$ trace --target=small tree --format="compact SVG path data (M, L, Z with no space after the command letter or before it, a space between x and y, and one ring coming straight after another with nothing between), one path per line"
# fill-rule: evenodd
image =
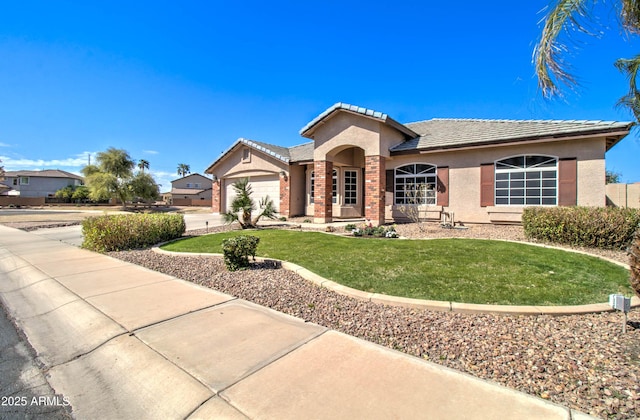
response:
M76 187L72 195L72 199L77 202L83 202L89 199L89 194L90 194L89 190L86 186L82 185Z
M237 220L243 229L255 228L260 218L265 217L272 219L276 219L276 211L272 200L267 195L259 201L259 213L252 220L252 212L257 210L254 200L251 197L252 189L249 183L249 178L243 178L233 184L233 188L236 194L234 199L231 204L231 211L222 214L226 223L232 223Z
M413 223L417 225L420 231L424 231L424 221L420 213L420 207L431 190L429 185L425 184L410 184L405 186L405 190L406 204L404 204L397 206L398 211L399 211Z
M74 187L71 185L69 185L65 187L60 189L55 192L55 197L61 199L65 202L70 202L72 198L74 191Z
M610 170L606 170L605 176L606 180L606 184L618 183L620 182L621 174Z
M159 188L155 181L151 175L146 173L141 172L132 178L129 184L133 195L134 196L139 198L146 202L152 201L158 198L159 194Z

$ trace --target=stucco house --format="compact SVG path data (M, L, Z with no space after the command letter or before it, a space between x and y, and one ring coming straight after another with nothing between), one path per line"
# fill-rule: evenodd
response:
M170 194L172 203L175 205L201 205L200 202L207 206L211 205L212 187L212 182L210 178L197 173L193 174L190 174L175 180L171 181L172 187Z
M52 169L37 171L28 170L20 171L6 171L2 183L9 188L4 195L13 195L25 198L43 197L45 198L54 196L57 190L70 186L76 186L83 185L84 181L83 177L58 169Z
M404 206L418 206L424 217L440 219L443 213L455 213L455 220L473 223L489 223L520 222L524 206L605 206L605 153L628 134L633 124L628 122L592 121L435 119L403 124L396 121L383 112L337 102L300 129L300 134L312 141L293 147L285 147L239 138L205 170L213 179L212 212L225 212L233 197L232 183L243 177L250 177L255 200L269 194L281 216L305 215L320 223L343 218L365 218L376 224L405 219L407 214L399 210Z

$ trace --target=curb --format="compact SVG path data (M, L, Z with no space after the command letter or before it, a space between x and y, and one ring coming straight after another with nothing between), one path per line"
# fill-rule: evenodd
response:
M283 268L291 271L299 275L306 280L340 294L365 301L393 306L430 310L434 311L473 314L489 314L535 316L541 315L562 316L609 312L616 311L607 303L600 303L583 305L563 306L527 306L474 304L429 300L392 296L376 293L366 292L348 287L322 277L301 266L290 262L267 258L255 257L255 261L264 262L279 262ZM219 253L196 253L167 251L160 248L164 243L152 247L153 251L161 254L179 256L224 257ZM628 265L606 258L601 257L581 251L539 244L530 244L536 246L561 250L589 255L598 258L611 262L629 269ZM631 299L631 308L640 307L640 298L634 295ZM504 241L509 242L529 244L521 241Z

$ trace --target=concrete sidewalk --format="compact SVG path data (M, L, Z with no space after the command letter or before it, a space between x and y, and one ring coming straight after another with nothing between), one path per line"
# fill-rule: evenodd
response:
M175 419L250 418L281 419L320 418L334 419L377 418L572 419L589 418L583 414L513 390L264 308L219 292L44 237L0 226L0 300L24 332L48 371L51 386L70 401L76 419Z

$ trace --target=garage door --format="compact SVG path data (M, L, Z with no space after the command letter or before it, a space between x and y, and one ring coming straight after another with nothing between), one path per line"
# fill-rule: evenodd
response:
M276 212L279 212L279 205L280 185L279 178L277 175L269 176L250 177L250 183L252 190L251 198L253 199L257 207L259 206L260 200L266 196L268 196L273 202ZM226 208L228 212L231 204L235 196L235 192L232 185L241 178L232 178L225 180L226 192Z

